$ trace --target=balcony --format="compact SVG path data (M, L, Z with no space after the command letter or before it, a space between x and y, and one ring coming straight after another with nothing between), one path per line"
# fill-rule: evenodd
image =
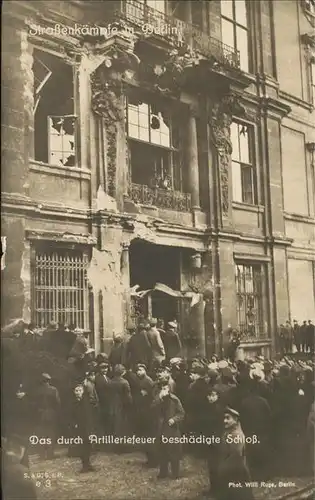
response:
M120 2L109 2L106 6L106 18L113 22L123 21L126 25L126 29L135 32L141 32L143 36L152 36L159 37L166 41L174 48L180 49L182 47L188 46L197 52L206 59L213 59L225 67L233 69L240 69L240 59L239 52L229 46L201 31L198 27L154 9L136 0L125 0Z
M135 203L146 206L155 207L182 212L190 212L191 208L191 195L177 191L158 188L151 188L145 185L131 183L129 190L129 198Z

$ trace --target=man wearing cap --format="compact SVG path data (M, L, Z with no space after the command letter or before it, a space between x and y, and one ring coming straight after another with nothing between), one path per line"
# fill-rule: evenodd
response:
M165 351L163 343L161 337L160 333L157 328L157 318L152 318L149 323L149 327L147 331L147 335L152 351L152 368L160 366L165 359Z
M315 328L311 320L308 320L308 322L306 332L306 349L312 354L314 354L314 350L315 334Z
M139 325L138 329L131 337L128 343L127 348L127 356L129 366L134 369L138 363L142 363L149 367L152 357L152 349L148 339L147 333L147 329L150 324L146 321L142 321Z
M35 397L36 404L38 411L38 436L46 439L47 444L43 445L42 455L46 459L50 459L54 457L54 451L57 423L57 419L60 409L60 397L57 388L51 385L51 376L46 373L41 374L41 382ZM51 444L47 443L49 438Z
M123 335L119 334L114 334L113 337L113 344L110 351L108 358L109 363L113 370L114 366L123 363L124 352L125 348L123 340Z
M293 320L293 326L292 330L293 334L293 340L297 350L297 352L301 352L301 347L302 343L301 342L300 325L299 325L297 320Z
M227 407L224 412L224 432L222 436L219 452L219 456L217 472L217 487L215 493L217 500L255 500L250 486L245 486L245 482L251 481L246 462L245 447L245 437L239 422L240 414L232 408Z
M181 355L182 346L177 331L177 324L174 320L167 323L167 328L165 332L162 337L162 341L165 349L166 359L168 361L173 358L180 357Z
M130 414L132 406L132 397L129 383L124 377L126 370L123 365L116 365L114 369L114 375L110 382L109 389L110 387L110 432L116 437L121 437L129 435L130 425ZM118 446L117 444L116 450L123 450L123 446Z
M207 372L207 367L200 361L196 361L192 363L191 374L191 379L192 381L188 389L187 400L187 424L190 431L199 436L203 430L203 426L204 418L208 405L207 397L208 393ZM203 446L193 445L193 450L199 452L200 455L203 450Z
M160 469L158 479L166 478L169 473L169 465L171 468L172 479L178 479L180 471L180 461L182 449L179 441L181 434L179 425L183 420L185 414L181 402L175 395L170 392L168 385L163 385L152 403L152 408L156 417L156 436L158 444L158 453Z
M249 443L247 446L247 455L249 468L253 479L263 481L269 479L270 444L272 427L272 416L271 409L266 399L261 396L259 385L264 377L264 373L255 368L250 371L250 380L245 388L246 392L243 397L240 404L240 419L246 436L258 435L258 443Z
M99 402L101 426L105 435L108 430L109 422L109 415L110 391L109 387L110 381L109 376L108 378L109 365L105 358L103 358L103 362L99 363L98 370L95 377L95 388L98 396Z
M152 422L153 417L151 407L153 396L154 381L147 375L147 367L143 364L138 364L135 370L136 372L135 383L132 389L133 407L133 412L134 428L137 435L140 436L147 437L152 436L153 431ZM153 458L153 450L151 446L144 445L144 450L147 457L147 466L155 466Z

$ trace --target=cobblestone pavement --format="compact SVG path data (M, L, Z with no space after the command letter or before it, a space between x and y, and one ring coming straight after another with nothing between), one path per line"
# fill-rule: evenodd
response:
M177 480L157 480L157 469L146 469L143 464L144 458L141 453L134 452L120 455L105 453L98 453L93 458L93 465L97 468L97 472L92 473L80 474L80 463L78 459L62 456L50 461L43 461L34 455L31 460L31 473L35 475L35 479L38 491L38 500L73 500L77 499L104 500L193 500L205 498L202 493L208 488L206 469L203 462L187 455L182 462L182 477ZM311 482L310 478L291 478L287 481L282 478L273 480L269 488L264 485L254 489L256 500L276 500L297 490L304 487Z

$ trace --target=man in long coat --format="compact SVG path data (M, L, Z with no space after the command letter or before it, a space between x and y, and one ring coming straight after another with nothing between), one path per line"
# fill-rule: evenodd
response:
M246 462L245 447L245 437L239 422L239 413L235 410L230 408L226 408L224 414L224 432L221 440L217 472L217 491L215 492L217 500L254 500L251 487L245 485L246 482L250 481L250 477Z
M185 413L180 401L175 395L170 392L168 385L164 385L155 399L152 404L156 417L156 434L160 469L158 478L167 478L170 464L172 476L175 480L179 477L180 467L180 460L182 451L182 447L179 441L181 434L179 424L183 421Z
M80 437L82 441L78 446L78 454L81 460L82 464L81 472L92 472L94 469L90 461L91 457L92 447L88 437L94 432L93 410L83 385L79 384L74 389L74 397L71 409L69 426L70 428L70 434L74 437Z
M182 347L181 342L179 336L177 332L177 323L174 321L170 321L167 326L167 329L164 334L161 334L162 341L165 349L166 359L168 361L173 358L176 358L181 356Z
M146 322L140 323L139 328L131 337L128 343L127 350L128 350L127 357L129 366L134 369L136 365L140 363L149 366L151 362L152 356L152 349L150 343L148 339L146 328Z
M130 386L128 382L124 377L126 370L123 365L116 365L114 369L114 377L111 379L109 387L110 393L110 432L115 437L122 437L127 436L130 432L130 417L132 401ZM117 445L116 449L121 452L125 447Z
M50 438L51 444L44 445L43 450L43 458L50 459L54 457L54 451L57 426L60 408L60 399L58 389L51 384L51 376L44 372L41 377L42 378L41 383L37 391L36 390L35 400L38 412L38 436L43 437Z
M147 335L152 351L152 364L151 368L155 368L160 366L165 359L165 351L160 332L157 328L157 319L153 317L150 321L148 330L147 331Z
M107 434L109 426L110 402L110 389L109 387L110 383L110 379L108 375L109 367L109 363L105 361L100 363L98 368L98 372L95 377L95 387L98 397L99 402L100 418L100 424L105 436Z
M140 364L136 368L136 378L135 376L133 387L131 387L133 402L133 413L134 429L137 435L141 437L152 437L154 429L152 423L153 418L151 406L152 405L154 382L147 374L146 365ZM143 448L147 458L147 466L155 466L154 449L150 444L146 444Z

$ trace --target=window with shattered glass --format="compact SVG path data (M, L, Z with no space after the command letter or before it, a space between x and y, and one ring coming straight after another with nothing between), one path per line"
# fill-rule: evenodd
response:
M74 89L73 68L62 59L47 52L34 49L34 61L33 65L34 83L34 118L35 140L34 148L35 152L35 160L48 164L67 167L72 167L77 165L76 151L76 132L77 118L74 111Z
M182 191L184 186L184 181L182 174L180 152L180 141L179 128L174 117L169 109L164 106L153 103L139 101L138 97L129 97L126 106L126 125L129 142L131 179L131 183L146 185L151 188L161 188L167 190L173 190Z

